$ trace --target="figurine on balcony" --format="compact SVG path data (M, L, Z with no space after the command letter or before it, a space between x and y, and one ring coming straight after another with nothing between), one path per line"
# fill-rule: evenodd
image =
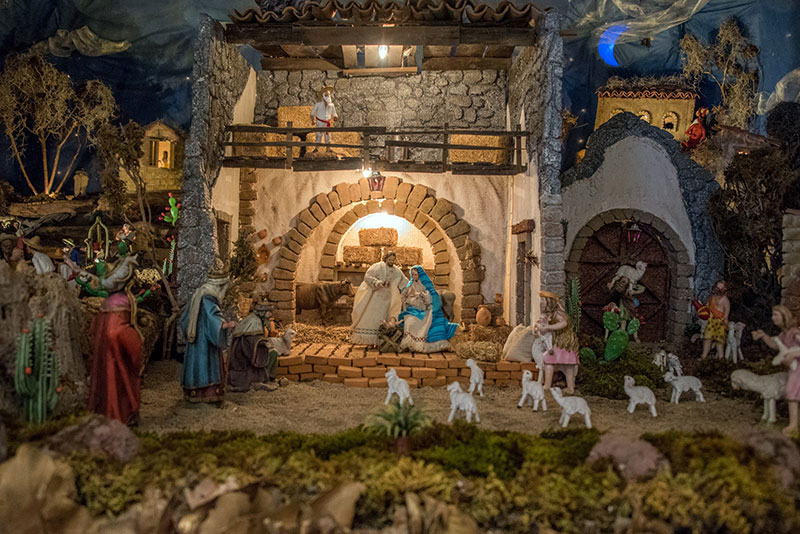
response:
M330 86L325 86L318 92L319 100L313 107L311 113L311 118L314 128L330 128L338 117L332 98L334 92L334 88ZM321 143L324 134L325 143L330 144L331 141L329 132L316 131L315 143ZM318 152L319 146L314 146L314 152Z

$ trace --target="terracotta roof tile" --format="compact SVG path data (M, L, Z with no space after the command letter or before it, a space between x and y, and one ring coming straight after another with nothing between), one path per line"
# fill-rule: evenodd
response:
M386 22L401 23L405 22L502 23L525 23L534 19L541 10L529 3L520 8L506 0L502 1L495 7L472 0L363 0L359 2L355 0L332 0L324 1L308 0L299 4L299 8L290 5L277 9L258 7L249 8L243 12L236 10L229 17L235 23L249 23L266 24L304 22L334 22L334 16L338 17L335 21L344 21L365 23L374 22ZM268 4L264 0L260 5Z

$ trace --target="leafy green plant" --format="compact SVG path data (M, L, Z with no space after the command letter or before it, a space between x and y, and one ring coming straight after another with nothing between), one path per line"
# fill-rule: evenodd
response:
M626 322L624 330L622 327L623 323L620 317L619 311L605 311L603 315L603 322L605 329L612 331L607 340L604 355L606 361L613 361L620 357L628 346L630 336L634 335L638 330L640 323L639 319L634 318Z
M389 406L368 419L367 424L370 431L396 439L397 454L409 454L409 436L416 431L431 425L431 417L421 409L407 402L401 403L394 402Z
M580 287L579 280L575 277L571 277L568 283L568 290L565 303L566 311L569 317L576 336L580 335L580 328L581 310L580 306L581 302L580 297Z
M17 393L24 398L25 412L26 419L31 423L40 424L44 422L53 411L58 401L57 393L61 391L59 384L59 372L58 359L52 350L53 338L49 320L40 316L32 321L31 329L26 329L18 336L14 382Z
M237 279L250 280L255 274L258 265L255 251L250 243L246 234L240 233L239 237L234 245L234 251L230 261L230 272L233 279Z

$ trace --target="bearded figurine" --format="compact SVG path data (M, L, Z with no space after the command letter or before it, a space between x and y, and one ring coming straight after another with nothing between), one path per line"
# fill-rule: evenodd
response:
M334 88L330 86L325 86L319 92L319 100L313 107L311 113L311 119L314 128L330 128L338 117L332 98ZM331 144L330 133L327 131L316 131L315 143L321 143L324 134L325 143ZM319 146L315 146L314 152L318 152Z
M218 257L209 272L207 281L196 290L181 317L180 325L187 341L183 365L182 384L186 400L192 403L206 402L221 405L224 395L224 368L223 351L227 344L227 330L235 326L235 321L225 322L221 312L221 306L230 281L228 271Z

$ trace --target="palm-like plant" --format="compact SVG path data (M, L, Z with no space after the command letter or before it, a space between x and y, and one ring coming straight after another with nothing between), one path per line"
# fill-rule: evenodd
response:
M395 402L381 411L369 417L367 421L367 428L373 433L395 438L397 453L401 455L409 454L409 436L414 432L431 425L432 421L430 416L424 411L406 402L402 403Z

